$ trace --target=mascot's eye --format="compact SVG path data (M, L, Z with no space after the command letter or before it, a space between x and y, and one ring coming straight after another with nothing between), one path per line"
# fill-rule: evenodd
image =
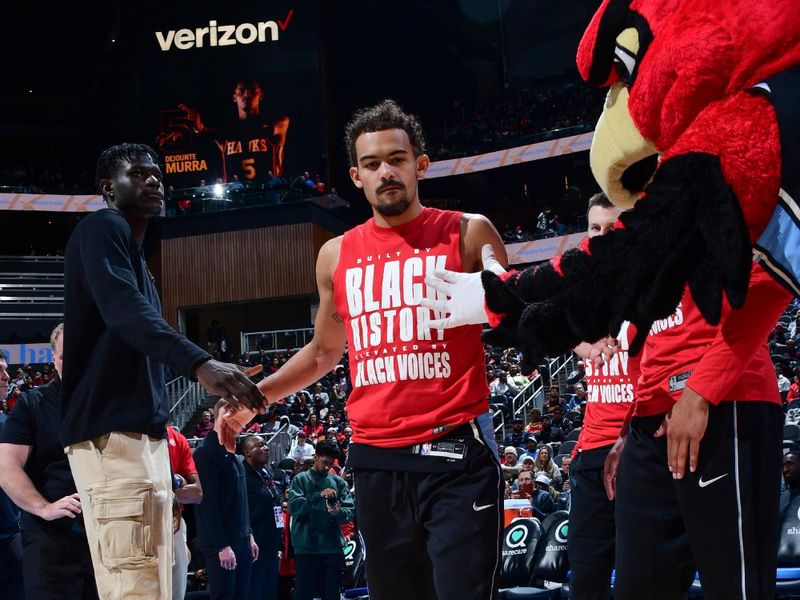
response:
M614 55L614 67L620 80L626 85L629 86L633 83L635 67L636 67L636 55L620 45L616 43Z

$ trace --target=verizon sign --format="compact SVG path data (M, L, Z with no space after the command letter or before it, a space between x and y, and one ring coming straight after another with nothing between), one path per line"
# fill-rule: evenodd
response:
M271 20L263 22L219 25L216 20L210 20L208 26L191 29L185 28L166 31L156 31L155 36L161 51L168 52L174 49L181 50L188 50L194 48L229 46L240 44L246 45L256 43L278 42L281 31L286 31L295 11L290 9L284 19Z

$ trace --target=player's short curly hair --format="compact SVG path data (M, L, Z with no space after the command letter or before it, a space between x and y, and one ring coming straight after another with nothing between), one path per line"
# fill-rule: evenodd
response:
M102 152L98 159L96 172L95 185L98 192L103 195L106 201L109 201L100 186L101 180L113 177L122 161L131 161L143 155L149 155L152 159L154 163L159 164L159 157L155 150L150 146L145 144L129 143L122 143L124 144L114 145Z
M421 125L416 117L403 111L396 101L390 99L386 99L373 106L357 110L345 127L345 144L350 166L357 166L356 143L357 138L364 133L380 131L391 129L402 129L407 133L415 156L426 153L426 145L423 131Z

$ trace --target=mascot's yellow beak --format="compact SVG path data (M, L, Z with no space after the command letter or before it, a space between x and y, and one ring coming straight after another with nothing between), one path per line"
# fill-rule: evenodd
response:
M641 136L628 111L629 90L623 83L615 83L609 90L603 111L597 123L590 152L590 165L594 176L602 190L615 205L624 209L630 209L641 195L651 180L658 163L658 152L652 142Z

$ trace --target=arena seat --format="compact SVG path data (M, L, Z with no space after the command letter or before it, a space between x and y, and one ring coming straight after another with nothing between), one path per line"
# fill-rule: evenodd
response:
M529 586L532 579L537 544L542 534L542 525L537 519L520 518L515 520L504 529L502 541L500 570L498 574L498 584L500 588L511 588L521 586Z
M560 445L558 450L559 454L570 454L574 448L578 443L574 440L570 440L564 442Z
M565 441L577 441L579 437L581 429L582 428L578 427L570 431L567 435L565 439Z
M500 600L556 599L563 598L566 590L561 583L567 582L568 567L566 553L567 511L558 511L547 517L542 524L536 519L517 519L505 528L503 535L503 547L501 559L501 569L498 579L501 590ZM557 582L549 587L544 587L544 581Z

